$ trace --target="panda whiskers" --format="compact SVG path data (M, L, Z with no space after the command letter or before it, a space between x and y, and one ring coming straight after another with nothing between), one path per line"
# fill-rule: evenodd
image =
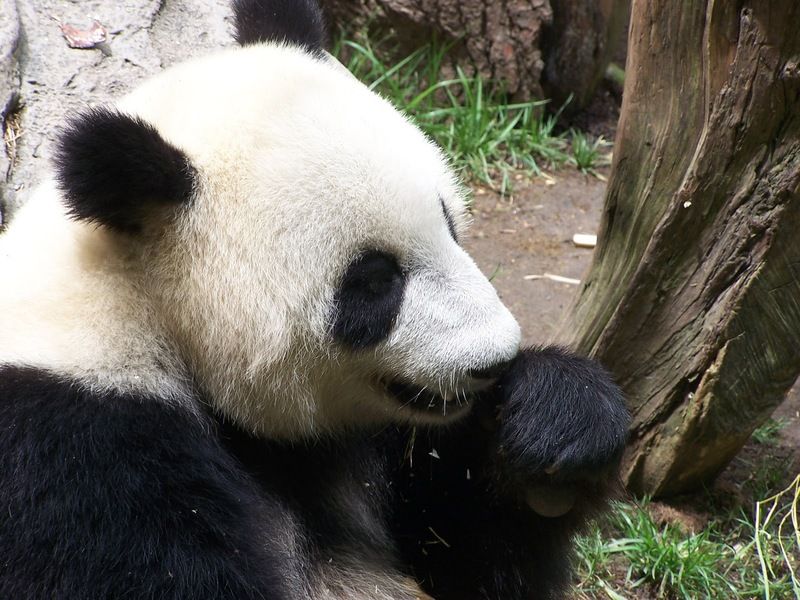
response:
M423 386L420 390L412 399L409 403L415 403L419 400L420 396L423 396L428 390L428 386Z
M463 387L459 385L459 376L457 372L452 372L447 376L447 381L439 380L438 385L439 396L442 398L442 416L446 418L448 405L453 401L457 407L461 408L468 405L467 392Z
M445 417L447 416L447 407L448 401L447 392L443 388L441 379L438 383L438 394L442 401L442 416ZM432 401L429 407L433 408L433 403Z
M442 419L451 419L454 414L462 413L470 403L470 388L460 381L457 373L447 377L441 377L425 383L407 383L400 379L379 379L386 394L396 400L399 410L411 409L418 413L426 413L437 420Z
M422 386L417 393L405 402L401 403L401 408L407 408L417 402L421 396L427 392L428 388L427 386ZM429 404L429 408L431 407Z

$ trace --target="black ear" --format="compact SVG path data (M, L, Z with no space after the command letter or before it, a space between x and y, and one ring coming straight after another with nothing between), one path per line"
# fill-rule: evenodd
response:
M233 0L233 6L236 30L236 40L241 46L265 42L284 42L303 47L314 52L322 51L326 43L326 35L322 11L315 0Z
M185 154L162 138L153 126L139 118L104 108L95 108L79 115L70 122L61 134L57 144L55 165L58 184L66 199L70 214L76 218L94 221L118 230L137 231L147 210L156 204L177 204L191 201L194 185L194 170Z

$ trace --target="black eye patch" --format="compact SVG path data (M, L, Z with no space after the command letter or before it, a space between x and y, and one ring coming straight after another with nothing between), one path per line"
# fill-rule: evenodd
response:
M395 258L386 252L372 250L358 256L348 266L335 297L335 320L333 326L333 336L335 340L354 350L366 349L384 340L391 332L402 303L405 287L406 279Z

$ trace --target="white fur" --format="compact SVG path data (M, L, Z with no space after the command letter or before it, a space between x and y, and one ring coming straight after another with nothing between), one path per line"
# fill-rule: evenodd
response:
M134 253L124 239L92 226L77 223L67 218L54 186L51 182L42 186L16 214L13 224L0 238L0 364L15 364L45 368L75 377L95 389L112 388L127 391L143 391L167 400L185 403L191 392L179 355L162 334L155 311L142 292L138 266L131 258Z
M441 152L388 103L365 88L330 59L313 58L296 48L265 45L231 49L166 70L119 102L119 109L142 117L189 156L199 175L193 207L151 220L142 236L121 236L65 218L55 188L49 184L20 213L0 242L0 280L8 290L0 301L0 362L45 366L95 384L166 391L169 397L182 398L192 380L217 407L251 430L277 437L306 436L372 421L418 418L385 396L377 381L389 374L451 395L470 385L467 371L513 357L519 345L519 327L470 258L451 238L439 203L442 198L462 234L468 220L461 192ZM360 250L376 248L393 252L409 274L404 303L391 337L371 351L353 354L338 347L330 338L334 293L346 266Z
M389 570L379 570L364 565L362 561L357 562L343 561L338 557L331 557L330 562L322 562L315 573L312 596L313 600L433 600L429 595L425 594L411 578Z

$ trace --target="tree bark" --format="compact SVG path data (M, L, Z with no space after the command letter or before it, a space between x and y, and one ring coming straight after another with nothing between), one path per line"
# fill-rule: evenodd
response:
M589 104L613 57L628 21L630 4L628 0L551 0L553 15L552 25L546 29L542 47L545 57L545 65L542 82L544 92L558 107L570 100L566 107L568 111L579 109Z
M555 94L560 102L573 95L571 106L577 108L590 99L608 64L615 41L619 38L619 27L624 26L628 0L506 0L500 2L489 0L322 0L329 19L335 25L351 30L367 23L375 29L393 29L406 50L430 39L434 32L447 41L456 42L452 57L468 72L499 83L516 99L545 98L542 84L545 67L544 51L547 56L547 91Z
M800 55L800 4L795 0L633 0L624 96L614 159L594 261L562 330L562 339L600 359L611 369L627 394L634 419L624 475L633 492L666 495L693 489L716 475L779 403L800 372Z

